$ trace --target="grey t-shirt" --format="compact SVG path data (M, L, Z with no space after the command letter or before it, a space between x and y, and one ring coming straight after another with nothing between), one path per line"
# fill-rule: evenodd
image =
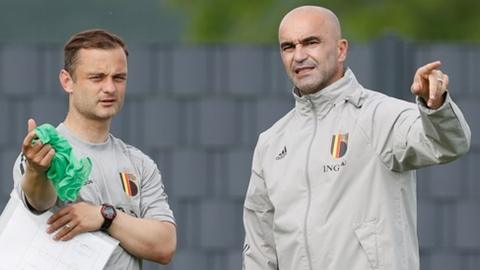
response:
M173 213L168 204L168 198L157 166L153 160L136 148L127 144L110 134L105 143L95 144L83 141L73 135L64 125L60 124L56 130L69 141L77 158L90 157L93 163L91 175L80 191L77 201L84 201L99 205L103 203L109 203L119 210L136 217L161 220L175 224ZM130 270L141 269L141 260L131 255L118 245L104 269L126 269ZM25 166L25 159L21 154L16 160L13 171L15 189L26 204L25 198L21 186L21 181ZM57 199L56 207L62 207L65 203ZM107 236L102 232L94 232L102 237ZM142 228L130 228L137 231Z

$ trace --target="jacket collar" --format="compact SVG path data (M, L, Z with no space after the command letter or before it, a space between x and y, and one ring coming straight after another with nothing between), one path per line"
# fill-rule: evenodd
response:
M314 108L319 117L323 117L325 115L337 104L344 102L348 102L359 108L362 104L362 88L356 79L352 71L348 67L343 77L332 84L315 93L307 95L301 96L298 95L299 91L296 87L293 89L293 93L295 100L295 108L302 114L310 114Z

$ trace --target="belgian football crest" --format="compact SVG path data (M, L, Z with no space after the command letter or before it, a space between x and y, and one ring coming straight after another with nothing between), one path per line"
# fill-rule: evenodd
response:
M334 159L338 159L344 156L347 150L348 146L348 133L344 133L346 134L336 134L332 136L331 151L332 156Z
M125 192L129 197L133 197L137 195L138 193L138 189L137 180L135 176L126 172L120 172L120 178L122 185L122 187Z

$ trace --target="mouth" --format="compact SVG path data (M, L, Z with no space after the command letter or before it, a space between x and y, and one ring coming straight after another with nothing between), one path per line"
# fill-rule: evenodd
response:
M304 66L302 67L298 67L294 69L295 74L300 75L307 73L314 69L314 67L312 66Z
M102 99L100 100L100 104L102 104L104 106L109 106L113 105L116 101L116 99L110 98L106 99Z

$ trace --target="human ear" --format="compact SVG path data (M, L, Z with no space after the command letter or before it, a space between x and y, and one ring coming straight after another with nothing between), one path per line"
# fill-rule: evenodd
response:
M339 40L338 41L337 47L338 49L338 61L341 62L345 62L347 57L348 47L348 41L345 39L341 39Z
M69 93L69 94L73 92L73 79L68 71L64 69L62 69L59 74L59 80L65 92Z

